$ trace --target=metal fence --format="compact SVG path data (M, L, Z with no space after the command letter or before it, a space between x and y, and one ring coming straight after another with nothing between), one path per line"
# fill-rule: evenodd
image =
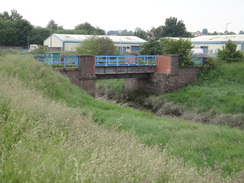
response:
M38 61L41 63L49 65L51 67L78 67L78 57L75 55L70 55L62 56L64 55L59 56L55 56L46 54L36 54L32 55L19 55L22 56L29 56L33 57Z
M95 56L96 60L96 66L122 66L139 65L156 65L156 55L142 55L136 56L132 55L124 56L113 56L101 55L97 55L99 56Z
M139 65L137 66L144 65L156 65L156 55L145 55L133 56L135 55L122 56L114 55L116 56L106 55L97 55L96 57L95 55L95 60L96 66L122 66ZM32 55L19 55L22 56L29 56L33 57L41 63L49 65L51 67L78 67L78 56L74 55L64 55L66 56L61 55L57 56L48 54L36 54ZM201 66L203 65L204 57L192 57L192 65L197 66Z

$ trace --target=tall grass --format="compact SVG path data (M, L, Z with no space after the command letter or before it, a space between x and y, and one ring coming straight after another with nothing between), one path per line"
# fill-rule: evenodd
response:
M79 87L71 85L67 79L59 74L29 58L23 58L9 56L0 58L0 121L1 129L0 133L1 147L0 179L4 182L103 182L214 182L230 181L229 177L225 179L220 175L231 175L234 182L243 175L236 176L236 172L243 172L243 131L231 128L197 124L168 118L161 118L124 107L119 107L115 104L101 102L94 99L83 92ZM96 120L97 124L92 121Z
M244 71L244 63L220 64L215 63L215 68L209 71L201 73L201 74L196 83L191 84L184 88L171 93L160 96L149 95L140 91L135 91L128 94L120 94L117 90L113 89L117 84L112 80L106 82L102 81L99 82L99 87L97 91L102 94L107 90L110 95L108 96L113 96L120 100L122 95L124 100L131 100L151 110L159 115L166 115L182 117L184 119L191 120L197 122L212 124L229 125L229 126L244 129ZM123 84L122 82L120 88Z
M96 81L96 93L98 97L100 96L104 96L108 97L108 99L124 100L125 99L127 95L124 91L124 81L121 79L113 79L111 80L100 80Z
M203 111L206 111L210 109L218 113L232 114L243 113L244 111L244 71L243 73L244 67L244 63L233 63L231 64L220 64L217 68L213 70L203 77L199 79L197 83L195 83L190 86L183 89L170 94L165 97L191 108L197 108Z
M188 169L183 167L181 161L169 156L166 152L161 153L156 147L152 149L138 143L135 138L126 132L118 133L113 129L108 129L104 127L99 127L94 124L89 116L85 117L81 115L80 109L69 109L64 103L51 100L44 97L39 91L23 87L21 81L12 77L4 77L1 73L1 94L0 98L1 104L1 132L0 130L1 148L0 176L1 182L143 182L141 181L154 182L184 180L194 181L196 177L201 181L204 181L205 177L201 176L199 172L194 169ZM209 180L223 181L220 176L207 170L206 172ZM187 180L183 176L188 176Z

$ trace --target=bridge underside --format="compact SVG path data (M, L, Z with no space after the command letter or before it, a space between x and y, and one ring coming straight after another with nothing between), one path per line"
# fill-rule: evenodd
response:
M101 79L99 80L104 79L122 79L135 78L139 79L140 78L149 78L151 74L152 73L127 73L125 74L96 74L96 79Z
M96 67L96 79L117 79L122 78L120 79L133 78L149 78L151 74L155 73L155 65L146 66L148 65L143 66L139 66L135 65L136 66L100 66Z

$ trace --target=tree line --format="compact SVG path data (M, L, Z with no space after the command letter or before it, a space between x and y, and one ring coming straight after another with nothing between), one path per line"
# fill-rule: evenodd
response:
M47 38L53 33L66 34L75 34L98 35L125 35L129 36L134 35L146 40L156 39L157 40L163 37L184 37L189 38L194 36L186 30L186 26L182 20L179 20L175 17L170 17L166 19L164 25L157 27L153 27L149 30L146 31L138 27L137 27L135 31L128 31L125 29L120 31L116 30L111 30L107 32L99 27L95 27L87 22L79 24L72 29L64 29L62 25L58 25L53 19L48 22L46 27L34 26L27 20L15 10L11 10L11 12L9 13L5 11L2 13L0 13L0 46L21 46L28 47L29 44L36 44L43 45L43 41ZM204 35L215 34L220 34L216 32L210 34L205 27L201 33ZM244 34L244 32L240 30L240 34ZM236 34L232 32L228 32L228 34Z

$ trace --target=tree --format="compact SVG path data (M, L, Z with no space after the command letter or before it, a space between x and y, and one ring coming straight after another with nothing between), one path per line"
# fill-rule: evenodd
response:
M204 35L208 35L208 29L204 28L202 31L203 36Z
M216 31L212 32L214 33L209 33L209 35L218 35L220 34Z
M88 38L81 43L80 46L78 46L76 50L78 54L85 54L102 55L113 55L117 54L118 49L116 47L113 43L112 40L107 37L103 37L93 36L89 38Z
M51 31L56 30L63 30L63 26L59 26L55 21L51 19L48 23L46 27L47 28L51 30Z
M34 44L43 45L44 40L49 36L50 36L50 30L47 28L38 27L34 27L31 33L30 40L29 39L30 43Z
M5 20L15 21L22 20L23 19L23 15L22 17L16 10L11 10L11 14L10 14L6 11L4 11L1 15L0 13L0 18L4 19Z
M243 60L243 54L239 49L238 51L236 50L237 46L235 43L230 40L228 40L225 46L224 45L222 50L219 49L218 52L218 58L220 61L224 61L229 63L234 62L244 61Z
M159 26L158 28L154 28L154 26L151 30L147 31L147 34L150 39L159 39L161 36L162 38L163 26Z
M238 33L240 34L244 34L244 31L242 30Z
M155 39L151 39L148 42L144 43L141 47L140 54L143 55L160 55L164 54L162 52L162 48L160 42Z
M180 62L179 65L183 67L186 67L192 64L191 60L192 50L193 46L190 40L186 40L181 38L179 40L171 39L162 39L161 41L162 47L164 54L178 54L180 58Z
M21 15L15 10L12 10L10 15L7 11L1 14L0 15L0 25L1 23L0 30L0 44L4 46L28 46L28 39L31 34L33 27L27 20L23 19Z
M137 27L134 33L134 36L136 36L143 39L147 40L148 36L147 32L138 27Z
M120 34L119 31L111 30L107 32L107 35L119 35Z
M186 28L184 22L181 20L177 21L179 20L175 17L171 17L166 19L165 24L162 28L162 37L192 37L192 35L186 31Z
M15 23L11 21L7 21L1 18L0 19L0 45L3 46L12 46L16 45L17 39L17 30L15 26Z
M33 27L27 20L21 19L19 20L17 20L15 26L16 24L17 32L17 40L16 44L19 46L29 46L28 44L28 40L31 34Z
M84 33L82 34L93 35L105 35L105 32L102 28L101 30L98 26L97 28L91 25L90 23L86 22L81 24L80 24L75 27L75 30L80 30Z

